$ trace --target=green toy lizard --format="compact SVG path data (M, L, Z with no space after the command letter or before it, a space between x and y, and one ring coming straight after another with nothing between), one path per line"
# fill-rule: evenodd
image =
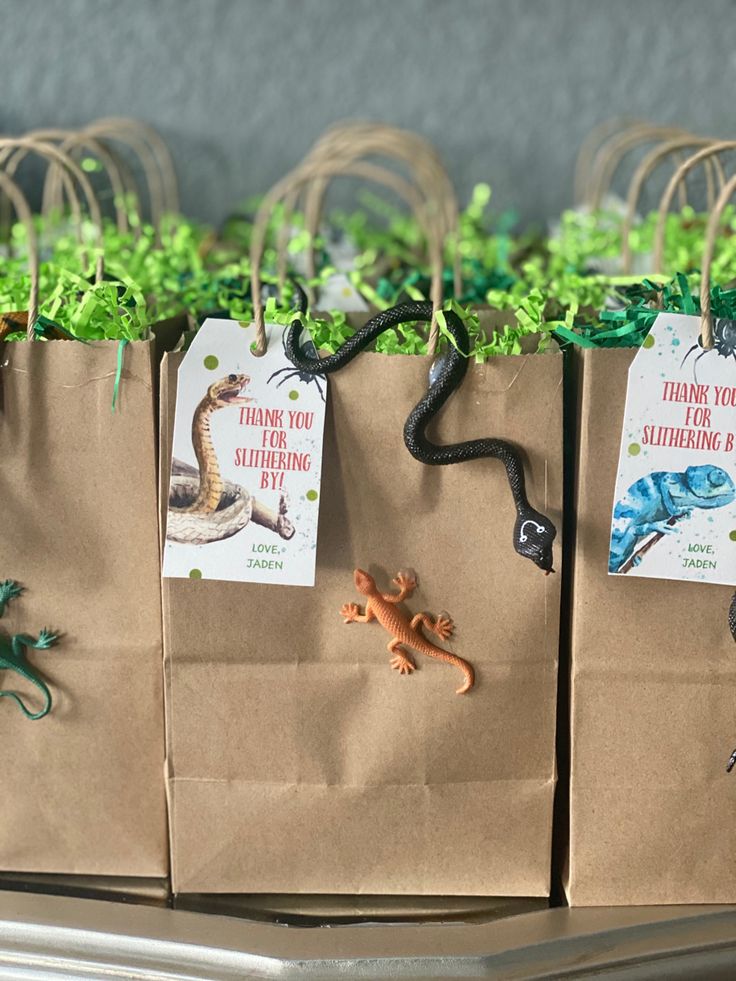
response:
M40 719L49 713L52 703L51 693L47 685L37 674L27 659L25 648L41 650L48 649L56 642L57 636L43 628L36 639L26 634L16 634L8 638L0 637L0 671L5 670L14 671L39 689L44 697L44 705L38 712L31 712L19 695L12 691L0 690L0 697L9 697L17 703L26 717L32 720ZM7 603L19 595L23 588L11 579L0 582L0 618L4 614Z

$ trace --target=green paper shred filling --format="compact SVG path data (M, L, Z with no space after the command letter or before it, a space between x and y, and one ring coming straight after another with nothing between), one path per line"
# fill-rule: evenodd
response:
M565 212L554 237L518 231L514 212L493 212L491 187L478 183L460 216L457 236L446 244L443 270L444 310L454 309L467 325L474 360L522 352L525 337L538 336L542 350L553 338L563 346L633 347L641 344L661 307L671 312L699 313L699 274L707 216L688 207L667 216L663 276L620 273L623 218L613 211ZM95 284L93 272L99 244L90 220L83 221L81 236L64 214L35 222L41 246L39 338L53 327L81 341L104 339L129 341L148 337L154 322L188 312L197 324L212 315L248 322L253 316L248 255L257 200L252 200L216 229L176 216L166 216L158 233L135 214L131 201L124 202L131 229L122 233L112 220L105 220L102 235L106 278ZM318 273L308 284L316 294L335 272L331 254L336 238L347 237L358 253L346 272L350 281L375 311L408 299L429 299L431 278L422 231L415 218L375 195L364 194L354 212L334 212L314 242ZM736 318L736 207L727 207L711 270L714 316ZM23 224L13 224L6 247L0 250L0 313L24 310L28 304L27 236ZM330 310L329 316L302 318L317 348L333 352L354 332L345 313ZM377 338L374 350L389 354L425 354L428 324L406 324ZM289 274L303 283L304 254L311 245L302 214L289 215L290 233L287 251ZM286 213L281 205L271 215L263 260L262 281L274 285L278 266L276 250ZM657 216L646 214L631 232L630 245L637 267L650 262ZM267 317L277 323L290 324L292 287L288 284L280 301L268 300ZM487 328L477 309L481 304L503 312L504 327ZM454 264L459 263L463 288L455 295ZM441 345L452 342L440 314ZM92 173L94 160L81 164Z

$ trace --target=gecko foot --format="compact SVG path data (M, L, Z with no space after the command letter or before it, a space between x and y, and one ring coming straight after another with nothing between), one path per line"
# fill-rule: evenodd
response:
M409 674L413 672L416 666L409 656L398 651L396 651L391 659L390 664L394 670L398 670L400 674Z
M354 622L359 613L360 607L354 603L344 603L340 610L340 614L344 619L344 623L349 623Z
M55 644L58 639L58 635L44 627L40 632L35 645L36 649L47 649Z
M0 616L4 615L5 606L13 599L19 596L23 591L23 587L13 580L7 579L0 583Z
M440 613L435 622L433 628L434 633L439 637L444 640L450 637L454 630L454 621L445 613Z

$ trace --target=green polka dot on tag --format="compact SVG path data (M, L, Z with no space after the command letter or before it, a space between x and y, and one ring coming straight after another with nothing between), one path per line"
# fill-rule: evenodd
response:
M736 541L736 529L732 530L729 534L729 539L732 541Z
M217 357L213 355L207 355L203 361L204 367L208 370L214 370L219 366L219 361Z
M202 573L200 569L194 568L189 571L189 578L197 580L202 578Z
M644 340L642 345L645 349L649 349L653 347L655 343L655 339L650 333Z
M628 449L628 454L632 456L636 456L640 454L641 448L640 444L634 442L634 443L629 444Z
M289 393L289 399L293 401L297 400L299 397L299 393L295 390L291 390Z
M318 492L312 489L306 492L306 498L310 501L316 501L318 497Z

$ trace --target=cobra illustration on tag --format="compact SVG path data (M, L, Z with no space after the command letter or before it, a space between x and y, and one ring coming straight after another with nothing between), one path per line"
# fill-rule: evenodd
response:
M208 319L198 331L179 369L163 568L163 576L305 585L313 585L314 579L326 382L301 375L286 358L282 340L283 327L267 325L267 352L259 358L252 349L256 329L233 321Z

